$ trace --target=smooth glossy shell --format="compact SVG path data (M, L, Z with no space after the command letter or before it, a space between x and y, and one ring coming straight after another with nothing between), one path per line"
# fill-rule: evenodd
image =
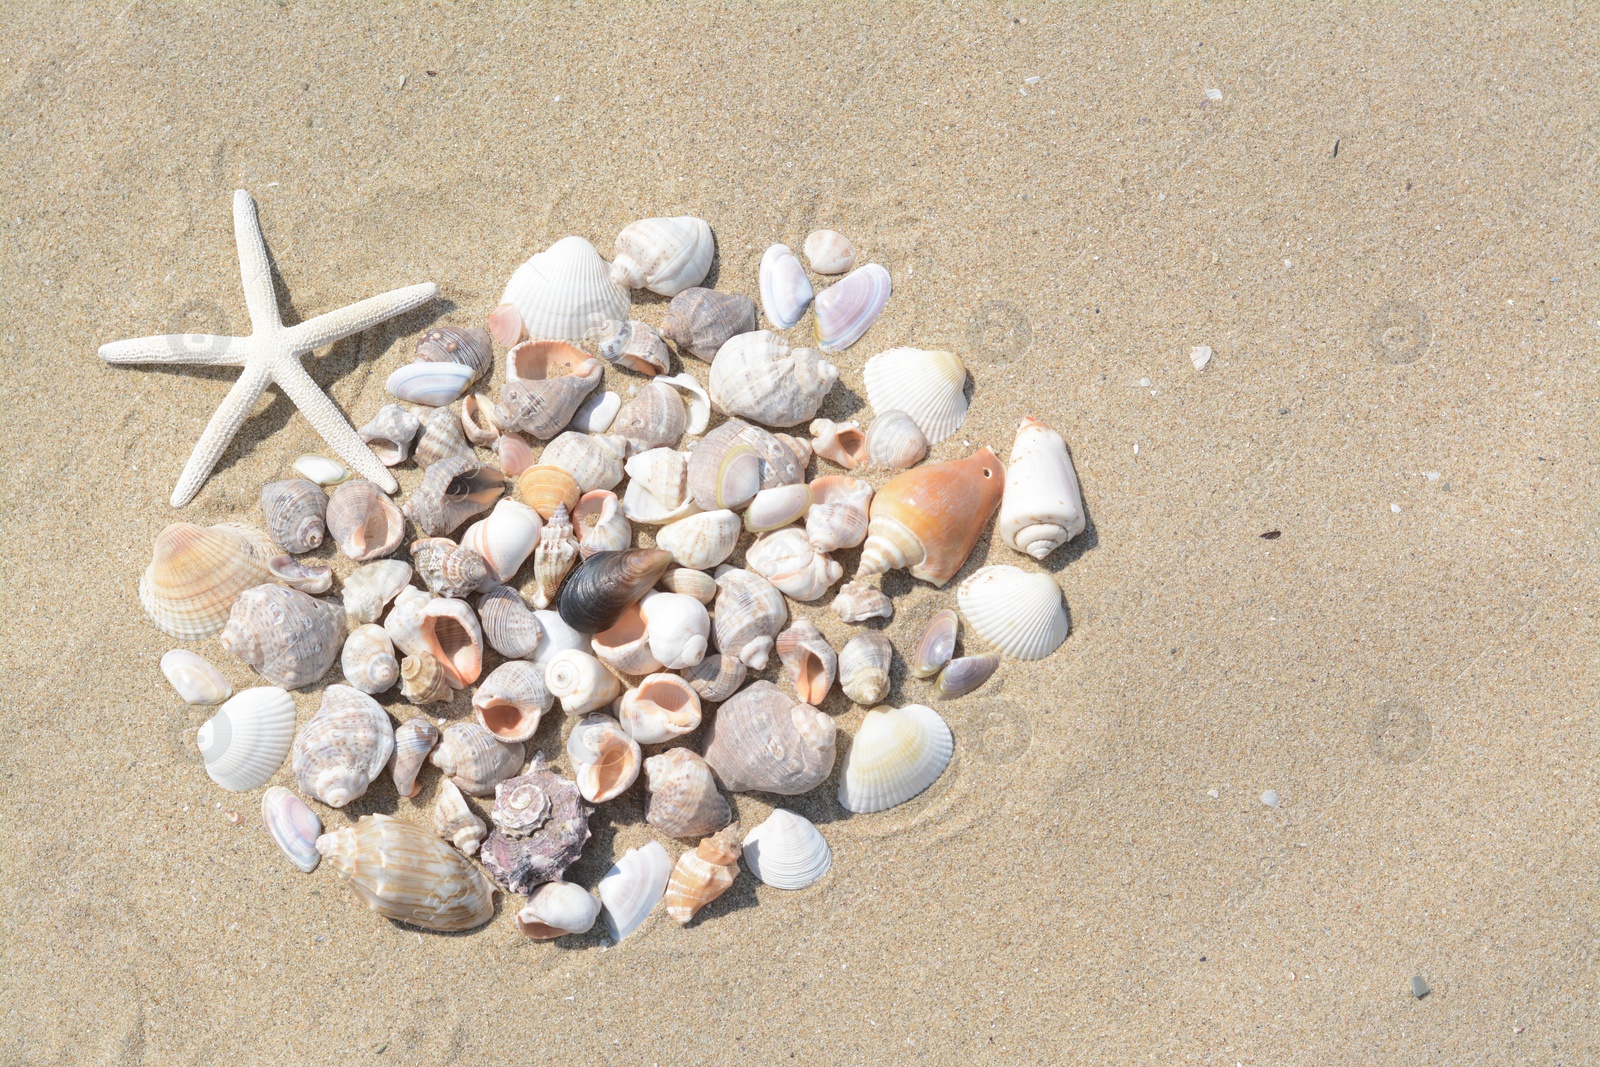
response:
M276 585L263 585L244 591L234 603L228 623L218 638L225 649L257 670L267 680L286 689L300 688L321 679L339 656L344 636L344 614L339 608L294 589Z
M189 705L219 705L232 695L232 687L215 667L197 653L184 649L173 649L164 654L160 662L162 672L179 696Z
M886 269L876 263L868 263L817 294L812 304L818 344L826 352L839 352L849 347L863 335L882 313L892 290L890 275Z
M645 760L646 785L650 798L646 813L646 821L671 836L679 838L698 838L720 830L734 820L731 808L718 790L710 768L700 756L685 748L674 748Z
M640 606L636 603L628 606L616 622L592 636L593 655L616 672L629 675L641 675L661 670L663 665L650 651L648 630Z
M591 434L603 434L607 432L621 406L621 396L615 392L597 390L589 395L578 408L568 424L568 431Z
M511 333L513 344L518 337L579 341L608 319L626 319L631 299L625 289L610 278L610 267L586 239L569 235L533 257L516 270L509 281L499 303L515 307L518 329ZM491 319L491 330L502 344L508 344L505 330L498 330Z
M436 836L411 823L384 815L365 815L354 826L320 836L316 847L343 881L375 911L386 918L437 931L454 932L481 925L493 918L493 885L467 859Z
M936 687L941 700L955 699L974 691L983 685L997 671L1002 659L995 653L984 653L978 655L961 657L951 660L940 674Z
M663 847L657 842L652 841L644 846L629 851L602 877L597 890L603 905L603 915L609 934L617 941L623 940L641 925L664 894L673 865Z
M709 270L715 250L715 244L710 226L705 220L690 216L646 219L633 223L620 232L616 240L610 276L617 284L630 288L646 288L660 295L671 297L700 284Z
M828 716L782 692L770 682L757 681L721 705L707 733L704 755L723 786L731 792L766 792L795 796L807 792L826 779L834 764L836 727Z
M341 464L324 456L313 454L306 454L297 457L292 466L294 471L309 480L323 486L331 486L352 478L352 472Z
M757 329L756 303L747 296L701 288L690 288L675 296L662 320L660 334L685 353L707 362L713 360L721 346L731 337Z
M422 362L404 365L390 374L385 383L386 391L401 400L430 407L442 407L459 398L471 385L476 377L471 367L453 363Z
M564 621L580 632L597 633L611 626L629 605L642 597L660 578L673 559L668 552L655 549L639 549L619 552L600 552L583 561L563 585L560 598L560 614Z
M1001 565L981 568L963 581L958 589L957 598L961 613L978 637L1006 658L1025 660L1042 659L1056 650L1069 634L1069 619L1060 587L1052 576Z
M516 916L518 928L527 937L537 940L547 940L570 934L588 933L597 919L601 908L600 900L588 890L572 883L557 881L541 885L528 897L528 902Z
M761 489L803 482L804 466L790 448L770 432L739 419L730 418L706 435L690 453L687 475L688 490L696 506L704 510L723 508L742 510ZM738 459L754 453L753 459Z
M840 652L838 665L841 688L853 702L866 706L876 705L887 695L890 683L889 671L893 653L892 644L886 635L876 630L854 636Z
M493 449L496 454L496 462L507 477L516 478L536 464L536 456L532 447L525 438L513 431L508 430L500 434L494 442Z
M420 428L420 421L415 414L398 404L390 403L381 408L376 416L358 430L358 436L386 466L396 466L408 458Z
M971 553L1000 500L1005 480L1004 467L987 447L962 460L924 466L902 473L878 490L871 504L868 536L862 551L856 578L905 567L913 576L942 587L954 576Z
M625 791L637 780L642 764L642 755L638 743L623 729L618 721L606 715L592 713L586 715L574 726L567 743L567 752L573 763L578 786L583 798L591 803L600 803L613 799Z
M319 485L306 479L288 479L267 483L261 490L261 504L268 532L274 542L286 551L295 554L307 552L320 546L326 532L324 515L329 496Z
M659 548L670 553L675 564L697 570L709 570L726 560L736 547L740 536L741 524L739 516L730 510L720 509L698 513L664 526L656 535L656 543Z
M832 851L818 829L802 816L781 808L775 808L767 820L749 832L743 840L743 859L753 874L765 884L779 889L792 890L804 889L821 879L831 867Z
M224 703L213 717L198 729L195 740L210 778L224 789L240 792L264 786L281 765L293 742L296 723L295 701L283 689L269 686L244 690Z
M473 587L474 591L511 581L533 552L539 541L543 523L535 508L519 501L502 498L495 505L488 516L474 523L462 536L461 547L477 554L487 567L487 575Z
M309 807L289 790L274 786L264 793L262 803L263 821L270 837L297 868L306 873L314 871L321 859L321 854L317 851L316 842L322 831L321 821Z
M639 607L648 637L651 655L669 670L683 669L699 663L707 652L711 625L706 607L696 598L683 594L651 591L642 598Z
M679 593L690 596L704 604L710 604L715 597L717 588L714 578L706 572L683 567L670 567L658 582L657 587L665 591Z
M764 670L773 647L773 640L784 627L788 613L782 594L767 580L754 572L724 565L715 573L718 590L713 617L713 630L717 650L737 656L747 666L756 670Z
M758 533L768 532L801 520L810 509L814 501L812 487L803 483L798 483L760 490L745 509L743 523L746 530Z
M814 348L793 348L778 335L769 331L756 331L731 338L716 354L709 377L709 393L714 404L726 413L769 426L787 427L810 422L838 377L838 369Z
M913 677L920 678L930 677L940 672L953 656L959 632L959 619L955 611L950 609L940 609L929 621L919 636L909 662L909 670Z
M891 410L878 415L868 428L865 439L866 461L870 466L899 470L909 469L922 461L930 448L927 438L911 417L904 412Z
M923 705L911 705L898 709L877 709L867 713L844 760L838 797L840 805L850 812L871 813L894 807L920 794L940 777L952 757L954 745L950 729L937 713Z
M997 531L1008 547L1041 561L1067 541L1083 532L1086 522L1080 486L1064 441L1059 434L1029 417L1022 421L1009 460L1006 485L997 522Z
M814 272L826 275L840 274L849 271L855 264L856 254L853 244L842 234L832 229L822 229L811 232L805 239L803 250Z
M778 329L787 330L797 324L814 296L813 289L804 269L787 245L781 243L770 246L763 255L760 265L759 283L763 313Z
M498 783L514 775L521 769L526 754L522 743L501 741L477 722L456 722L445 727L439 742L428 759L463 792L475 796L490 795Z
M569 714L584 714L609 704L621 693L621 683L592 654L576 649L568 649L556 653L546 663L545 683L551 694L562 701L563 709Z
M956 432L964 421L968 406L964 391L967 374L961 360L952 353L911 348L896 348L878 354L867 361L863 375L871 405L878 416L890 411L901 411L910 417L931 444L938 444Z

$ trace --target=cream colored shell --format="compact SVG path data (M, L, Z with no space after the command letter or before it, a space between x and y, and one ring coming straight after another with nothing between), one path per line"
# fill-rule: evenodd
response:
M936 782L950 762L954 748L952 733L939 714L922 705L909 705L899 709L877 709L867 713L844 759L838 796L840 805L850 812L868 813L886 810L915 797Z
M863 373L870 403L878 416L890 411L901 411L908 415L923 433L929 444L938 444L956 432L964 421L968 406L964 392L966 369L959 358L947 351L930 351L903 347L888 350L869 359Z
M978 637L1008 659L1040 660L1051 654L1066 639L1069 629L1069 619L1060 587L1051 575L1025 571L1005 564L983 567L963 581L958 588L957 599L961 614Z

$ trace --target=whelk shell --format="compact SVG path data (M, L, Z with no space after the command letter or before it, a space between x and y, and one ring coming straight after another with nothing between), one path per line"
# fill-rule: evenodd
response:
M296 473L322 486L329 486L338 484L352 477L352 472L341 464L324 456L313 454L306 454L298 457L292 466Z
M534 556L534 583L533 602L538 609L548 609L555 600L559 589L578 557L578 543L564 503L558 503L542 531Z
M293 742L296 723L296 709L293 699L282 688L267 686L244 690L224 703L213 717L196 732L195 743L203 758L207 773L216 784L229 791L242 792L265 785L281 765Z
M472 855L482 843L488 831L486 824L476 816L457 787L447 779L440 783L433 813L433 823L435 831L441 838L450 842L465 855Z
M545 665L545 684L551 694L561 700L564 711L570 714L585 714L609 704L622 692L620 682L590 653L575 649L567 649L554 654Z
M882 632L872 631L856 635L847 643L839 656L839 669L841 688L853 702L870 707L882 701L888 692L890 683L889 672L893 652L891 642Z
M908 705L899 709L876 709L867 713L845 758L841 774L838 798L841 806L854 813L870 813L885 810L910 800L933 784L945 770L953 753L954 743L950 728L936 712L922 705Z
M706 572L683 567L670 567L663 575L657 585L659 589L691 596L703 604L708 604L714 599L717 589L714 578Z
M901 470L912 468L925 457L929 448L928 440L911 416L901 411L890 410L879 414L868 428L865 440L867 464L876 467Z
M390 403L381 408L375 417L358 430L358 435L384 465L392 467L404 462L410 455L413 444L421 427L420 420L412 412L398 404Z
M420 827L385 815L364 815L356 825L318 837L316 847L336 873L375 911L386 918L437 931L454 932L481 925L493 918L493 885L463 855Z
M720 651L734 655L750 668L760 671L766 667L777 633L783 629L788 613L782 594L766 579L751 571L722 565L716 572L717 595L713 617L715 644Z
M709 615L703 603L689 595L667 592L649 592L640 601L639 608L648 636L651 655L669 670L683 669L699 663L706 654L710 631Z
M481 859L491 876L508 891L527 894L542 884L557 881L579 857L590 834L587 821L593 810L583 804L576 784L550 771L541 754L535 754L528 773L502 781L495 790L496 798L489 817L496 824L481 852Z
M756 304L749 297L702 288L690 288L675 296L662 320L660 334L684 352L706 362L712 361L723 344L731 337L757 329Z
M743 523L746 530L758 533L768 532L788 525L803 518L810 509L814 501L812 486L802 483L797 483L760 490L745 509Z
M216 668L197 653L183 649L173 649L164 654L160 662L162 672L179 696L187 703L193 705L218 705L232 696L232 687Z
M398 548L405 534L405 523L400 510L389 497L371 482L357 479L345 483L336 488L327 501L326 512L327 527L342 553L352 560L363 562L387 555Z
M475 459L475 454L465 434L459 416L449 408L437 408L424 414L420 420L421 432L413 449L412 458L418 466L425 468L444 459Z
M656 543L659 548L670 553L674 562L681 566L699 570L708 570L723 562L732 553L738 542L741 525L739 516L730 510L723 509L694 514L665 526L656 534Z
M636 320L608 320L600 328L594 340L602 359L611 364L619 364L629 369L650 375L665 373L669 368L670 354L665 342L650 324Z
M592 358L585 350L563 341L546 339L525 341L510 348L506 357L506 378L508 382L521 380L536 381L563 376L583 369Z
M838 423L828 419L816 419L810 423L808 430L813 438L813 449L816 454L846 469L853 469L866 461L868 453L866 442L866 435L855 421Z
M838 377L838 369L813 348L794 348L772 331L756 331L731 338L718 352L710 370L709 391L713 403L726 413L770 426L787 427L810 422Z
M912 677L927 678L939 673L953 656L959 631L959 618L952 609L942 609L933 616L923 630L914 648L909 667Z
M567 752L574 766L578 788L584 799L592 803L601 803L614 798L629 788L638 777L642 762L639 744L630 737L617 720L602 714L586 714L573 728L567 741Z
M548 521L553 518L558 507L564 509L569 517L581 497L581 490L575 477L563 467L541 464L526 469L518 480L518 490L523 502L535 510L542 519Z
M732 823L712 836L702 840L696 849L680 856L671 876L664 898L665 910L670 917L681 925L689 922L696 913L725 893L737 878L739 858L742 854L741 829L738 823Z
M289 790L276 786L266 790L262 800L263 820L269 835L296 867L306 873L313 872L322 857L316 847L316 842L322 831L321 821L309 807Z
M439 742L430 755L428 760L465 793L476 796L490 795L498 783L516 774L524 762L525 751L522 743L502 742L477 722L456 722L445 727Z
M700 756L685 748L674 748L645 760L646 787L650 795L646 816L647 822L673 837L682 838L702 837L725 827L734 820L731 808L717 789L711 770Z
M307 552L320 546L326 532L324 515L329 495L317 484L306 479L287 479L267 483L261 490L261 504L268 532L274 542L291 554Z
M901 347L882 352L867 361L863 374L870 403L878 416L890 411L901 411L910 417L931 444L938 444L953 434L964 421L968 406L964 391L967 372L960 359L948 351L930 351Z
M1015 567L999 565L981 568L962 582L956 594L961 613L978 637L1007 658L1025 660L1041 659L1051 654L1067 638L1070 623L1060 587L1051 575L1027 572Z
M341 654L341 667L345 678L349 685L365 693L376 694L392 688L399 679L399 666L390 637L381 626L368 623L355 628L346 639Z
M623 436L586 434L568 430L559 435L547 445L540 459L541 465L561 468L571 475L581 493L597 490L610 490L621 482L628 453L628 440Z
M301 791L337 809L362 796L387 764L394 750L394 728L385 710L369 696L348 686L332 685L325 690L319 710L295 737L292 753L292 769Z
M385 383L385 390L400 400L431 407L442 407L456 400L471 386L476 376L471 367L453 363L423 362L404 365L390 374Z
M1010 458L1006 485L996 529L1009 547L1042 561L1053 551L1084 530L1086 522L1080 486L1064 441L1058 433L1030 417L1021 422Z
M554 699L545 684L543 666L520 660L511 660L496 668L479 686L473 697L472 703L478 721L501 741L527 741L533 737L543 716L552 706Z
M805 526L808 542L821 553L859 546L867 535L869 505L874 492L871 483L849 476L826 476L811 483L814 502L806 515Z
M410 549L417 575L435 596L459 598L477 590L493 577L486 562L478 553L446 538L420 538L411 544Z
M626 439L636 453L653 448L676 446L684 435L687 419L686 405L675 388L655 382L649 382L622 405L610 428L611 433Z
M508 381L502 386L499 403L494 410L495 421L504 429L524 432L543 440L553 439L568 426L580 405L599 385L603 376L601 363L596 359L589 359L574 372L554 378L539 379L521 378Z
M618 702L619 720L624 730L641 745L659 744L691 732L700 725L702 714L699 696L691 686L676 674L656 673L645 677L637 687L626 692Z
M631 289L646 288L660 295L671 297L700 284L709 271L715 249L711 228L705 220L690 216L643 219L623 229L616 239L610 277L616 283Z
M230 524L203 527L188 523L175 523L163 529L153 542L152 559L140 582L139 591L142 608L161 631L179 639L192 640L215 635L227 624L232 606L243 590L277 579L274 568L293 560L281 554L265 535L242 525Z
M656 383L670 386L684 394L684 401L687 411L684 433L690 435L697 435L706 431L711 411L711 403L709 395L696 379L686 371L674 376L662 375L656 379Z
M843 621L849 623L859 623L875 618L892 619L894 611L892 600L880 590L863 581L853 580L841 586L831 605L834 612Z
M791 448L770 432L739 419L730 418L706 435L692 450L688 463L687 486L696 506L704 510L726 508L737 511L743 509L761 489L803 482L805 466Z
M636 930L645 920L663 895L672 869L671 860L660 843L653 841L642 847L630 850L602 877L597 890L603 905L603 915L609 934L619 942Z
M818 345L826 352L840 352L855 343L877 319L885 307L892 290L890 275L886 269L875 263L869 263L846 276L817 295L812 303Z
M743 683L747 670L744 664L737 656L726 653L709 655L693 667L684 669L681 674L704 702L716 703L725 700L736 692Z
M832 866L831 849L817 828L805 818L786 809L775 808L767 820L747 833L743 842L743 859L753 874L765 884L779 889L796 890L807 888L822 878Z
M876 493L871 504L869 528L856 578L904 567L915 577L942 587L962 567L999 502L1005 481L1004 468L991 450L985 448L964 459L921 467L899 474Z
M417 342L414 361L454 363L469 367L473 372L474 380L489 375L493 365L493 351L489 332L481 328L444 325L431 328Z
M811 232L805 239L803 249L813 271L820 274L829 275L845 273L854 266L856 255L854 247L847 237L835 230L823 229Z
M505 586L496 586L481 595L478 602L478 612L483 633L490 646L499 654L510 659L520 659L532 655L538 646L542 635L542 627L536 615L526 604L517 591Z
M814 624L802 619L776 637L775 646L788 678L800 700L809 705L819 705L832 687L837 669L837 655Z
M820 598L843 573L842 567L827 554L816 550L807 538L806 532L798 527L790 527L761 535L746 551L746 562L749 568L766 578L778 589L795 600L806 602Z
M429 465L420 485L411 495L402 512L416 522L421 531L429 536L446 536L467 520L489 509L505 491L505 477L502 471L474 460L448 459Z
M425 654L405 656L400 666L401 693L406 700L417 705L447 702L453 699L454 692L442 667L433 656Z
M711 723L703 754L724 788L732 792L766 792L795 796L810 791L826 779L834 763L836 730L833 721L813 707L788 696L768 681L757 681L722 704Z
M460 422L463 433L472 444L483 447L492 447L500 436L500 430L493 417L493 403L484 394L469 394L463 398L460 416Z
M814 297L813 289L804 269L787 245L779 243L769 247L763 255L760 265L759 281L762 309L768 319L780 329L787 330L797 324Z
M610 267L586 239L570 235L529 259L513 273L490 324L490 332L499 343L508 348L522 338L580 340L607 319L626 319L630 303L629 293L610 278Z
M588 932L597 920L601 907L599 899L581 886L566 882L556 881L541 885L534 891L516 917L518 927L525 936L535 940L547 940L570 934L580 934Z
M631 521L645 524L664 524L693 513L697 508L688 491L687 476L691 454L657 447L638 454L627 460L625 467L629 480L623 498L624 515Z
M559 610L564 621L580 632L597 633L608 628L618 620L629 605L641 598L660 578L672 561L670 553L657 549L637 549L617 552L598 552L582 562L562 589Z
M615 623L594 635L592 642L593 653L602 662L617 672L630 675L641 675L661 670L663 665L650 651L648 630L640 605L636 603L627 607Z
M338 658L344 635L344 614L332 605L294 589L276 585L261 585L244 591L233 604L228 623L218 638L225 649L257 670L267 680L286 689L300 688L319 680Z
M939 676L936 687L941 700L955 699L967 694L982 686L997 670L1001 661L1000 657L992 652L952 659Z
M483 641L481 625L468 603L461 599L434 597L422 608L419 624L419 636L423 649L440 663L451 686L456 689L464 688L477 680L481 673Z
M600 551L623 551L631 544L632 530L616 494L607 490L595 490L582 495L574 514L574 525L579 537L580 554L585 560Z
M477 554L486 565L487 573L475 588L480 590L511 581L535 549L542 530L542 521L536 510L524 503L502 497L487 516L470 526L462 537L461 547Z
M392 780L399 796L409 798L417 796L422 789L415 781L429 754L440 739L440 733L437 727L423 715L408 720L394 730L394 752L390 768Z

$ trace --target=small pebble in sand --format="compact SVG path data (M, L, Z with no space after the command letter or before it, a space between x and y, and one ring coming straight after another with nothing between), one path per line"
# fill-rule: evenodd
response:
M1213 350L1208 346L1194 346L1189 353L1190 359L1196 371L1202 371L1213 357Z
M1390 508L1391 512L1397 514L1401 512L1401 508L1399 504L1395 503L1391 503Z
M1039 83L1041 80L1041 76L1031 76L1025 79L1025 84L1032 85Z
M1261 802L1268 807L1275 808L1279 807L1280 799L1275 790L1267 789L1260 797Z
M1410 982L1410 988L1413 996L1419 999L1427 996L1431 991L1430 987L1422 976L1418 975L1412 978Z
M1223 94L1221 90L1214 88L1209 88L1205 90L1206 99L1212 102L1220 102L1223 98Z
M239 825L241 817L237 811L229 810L225 815L227 821L234 825Z
M1212 789L1207 792L1208 796L1213 799L1218 799L1220 795L1219 791L1216 789Z

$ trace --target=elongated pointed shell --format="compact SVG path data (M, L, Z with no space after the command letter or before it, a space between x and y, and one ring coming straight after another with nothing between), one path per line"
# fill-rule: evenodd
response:
M610 432L627 440L636 453L658 447L675 447L683 437L687 423L686 405L676 389L658 382L647 384L622 405L610 428Z
M267 790L263 796L262 809L263 820L269 835L295 866L306 874L312 872L320 862L321 856L316 847L316 842L322 831L321 821L309 807L289 790L276 786Z
M564 711L570 714L583 714L607 705L621 693L621 683L591 654L574 648L555 653L546 664L545 683L552 695L561 700Z
M804 466L794 452L777 437L764 429L736 418L730 418L706 435L690 453L687 475L687 486L696 506L703 510L726 508L737 511L743 509L761 489L798 483L804 481Z
M561 591L559 611L564 621L581 632L597 633L612 626L628 606L642 597L660 578L672 561L670 553L657 549L639 549L619 552L600 552L583 561L568 579Z
M966 370L960 359L948 351L930 351L912 348L894 348L868 359L863 374L870 403L879 417L890 411L902 411L914 421L930 444L938 444L953 434L964 421L968 406L964 393Z
M738 877L738 862L742 852L742 831L738 823L732 823L711 837L702 840L697 848L682 855L675 866L664 899L665 910L670 917L680 924L687 924L696 913L725 893Z
M446 538L423 538L412 542L410 549L417 575L435 596L460 598L476 591L493 577L486 562L478 553Z
M540 539L543 523L536 510L527 504L518 501L501 498L486 518L479 520L469 527L461 540L461 547L477 554L487 567L487 573L472 589L477 590L491 588L495 585L510 582L533 552ZM460 593L440 595L464 595Z
M766 792L796 796L809 791L826 779L832 768L835 754L835 725L828 716L782 692L770 682L757 681L721 705L709 729L704 755L723 786L731 792Z
M646 821L671 836L681 838L696 838L710 834L728 825L733 819L731 808L718 790L710 768L700 756L685 748L674 748L645 760L645 771L650 799L646 814Z
M626 319L631 299L625 289L611 280L609 267L588 240L570 235L533 257L514 272L499 303L514 306L521 330L511 332L513 337L579 341L608 319ZM505 331L496 329L492 318L491 329L504 344Z
M413 444L421 428L420 421L415 414L398 404L391 403L384 406L373 419L358 430L358 435L386 466L395 466L405 461L410 455Z
M771 653L774 639L787 620L788 612L782 594L765 578L751 571L722 565L716 572L718 591L713 618L713 630L718 650L737 656L747 666L756 670L764 669Z
M827 275L840 274L848 271L855 265L856 253L853 245L847 237L835 230L823 229L811 232L804 241L803 249L812 269L817 273Z
M776 637L775 646L789 681L801 701L811 705L819 705L833 685L837 668L837 655L816 626L808 620L800 620Z
M871 504L868 536L861 555L857 578L902 567L916 577L942 587L961 568L998 504L1005 481L1004 467L987 447L962 460L919 467L897 476L878 491Z
M603 376L601 363L596 359L589 359L573 372L556 378L508 380L502 387L499 402L494 411L495 421L504 429L525 432L536 438L547 440L554 438L567 427L581 404L599 385Z
M440 783L433 814L434 830L442 838L450 842L465 855L470 855L477 851L488 831L486 824L472 811L459 789L449 779Z
M632 528L623 512L621 504L616 494L607 490L597 490L583 494L573 515L574 528L579 538L580 555L586 559L601 551L621 551L628 548L632 540Z
M920 794L938 779L950 761L954 746L951 732L939 714L922 705L909 705L899 709L877 709L867 713L846 756L840 780L839 802L847 811L869 813L889 809Z
M709 271L715 249L711 228L704 220L690 216L643 219L627 227L617 236L610 276L619 285L634 289L643 288L664 296L672 297L700 283Z
M887 695L890 684L889 670L893 653L892 644L886 635L878 631L871 631L854 636L839 654L838 668L841 688L853 702L866 706L876 705Z
M748 669L737 656L726 653L709 655L699 663L682 671L682 675L704 702L721 702L734 694L743 683Z
M670 553L674 562L681 566L699 570L709 570L727 559L737 545L741 528L740 517L731 510L721 509L692 515L665 526L656 534L657 547Z
M867 462L872 466L900 470L908 469L920 462L928 452L929 444L925 434L912 418L906 412L890 410L878 415L869 426L865 440Z
M197 653L183 649L173 649L164 654L160 662L162 672L179 696L187 703L193 705L210 705L219 704L228 699L232 692L231 686L216 668Z
M481 850L481 860L496 882L511 893L527 894L542 884L558 880L573 863L577 861L590 834L588 819L593 810L583 803L577 785L548 769L542 755L536 753L526 774L504 780L496 787L494 805L489 816L496 826Z
M963 581L958 589L957 598L961 613L978 637L1008 659L1035 660L1048 656L1067 638L1069 621L1061 590L1054 578L1047 574L1027 572L1011 566L997 565L982 568Z
M796 325L813 299L813 289L804 269L786 244L771 245L762 256L759 278L762 308L766 316L778 329L786 330Z
M422 790L416 781L418 774L441 735L437 727L423 715L408 720L395 729L394 752L390 767L391 776L398 795L402 797L415 797Z
M570 934L586 933L592 928L599 915L601 903L597 897L581 886L566 882L556 881L540 885L528 899L528 903L516 915L518 928L525 936L535 940L547 940Z
M439 743L428 759L463 792L475 796L490 795L498 783L518 772L524 763L525 750L521 743L501 741L478 723L456 722L445 727Z
M469 367L473 373L473 381L489 375L493 365L493 351L490 333L483 328L443 325L430 328L417 342L414 362L454 363Z
M855 343L877 319L885 307L892 288L889 272L878 264L870 263L847 275L839 281L816 295L813 306L818 344L826 352L840 352Z
M690 733L700 725L702 713L699 696L687 681L672 673L656 673L643 678L638 687L625 692L618 702L618 715L622 726L634 740L643 745L659 744Z
M813 448L816 454L846 469L853 469L867 460L866 435L855 421L838 423L828 419L816 419L809 425L808 430L813 438Z
M556 506L543 530L534 555L534 573L535 585L532 598L535 606L540 609L550 608L579 555L577 538L568 516L568 508L563 502Z
M501 741L528 741L536 733L543 714L550 710L555 699L544 683L544 667L526 661L512 660L500 665L479 685L472 702L478 721Z
M927 678L939 673L953 656L959 632L959 618L954 610L942 609L933 616L924 628L914 648L909 664L910 673L917 678Z
M1006 486L996 527L1003 541L1012 548L1041 561L1085 528L1086 521L1079 482L1062 436L1036 420L1027 417L1021 423L1009 461Z
M297 711L293 699L283 689L269 686L245 690L225 702L214 716L197 731L195 741L204 761L208 775L222 788L238 793L265 785L281 765L293 742Z
M302 791L332 807L341 807L363 795L387 764L394 750L394 729L385 710L369 696L345 685L328 686L319 710L294 739L291 768Z
M642 764L642 755L638 743L630 737L617 720L607 715L592 713L586 715L574 726L567 743L567 752L573 763L577 784L583 798L591 803L601 803L619 796L637 780Z
M696 287L685 290L674 297L661 323L660 334L684 352L706 362L712 361L723 344L731 337L757 329L756 302L745 296Z
M713 403L730 414L770 426L787 427L810 422L839 375L836 367L812 348L793 348L778 335L769 331L757 331L731 338L717 354L710 371L709 390Z
M423 479L402 510L427 536L446 536L470 518L489 509L505 490L505 475L498 469L473 460L446 459L429 466Z
M542 628L535 613L526 604L516 590L503 586L496 586L483 594L478 600L478 610L482 631L490 646L501 655L513 659L521 659L532 655L538 647L542 633Z
M386 380L385 389L400 400L431 407L442 407L459 398L471 385L475 377L472 368L463 365L451 363L421 362L408 364L397 369Z
M227 626L218 638L225 649L257 670L267 680L288 689L300 688L321 679L339 656L344 636L344 615L337 607L293 589L276 585L263 585L244 591L234 603Z
M760 881L772 887L787 890L804 889L821 879L832 866L831 850L823 836L809 820L786 809L775 808L767 820L747 833L743 842L743 856L745 863Z
M376 694L392 688L399 681L399 662L395 656L392 642L384 629L376 624L363 624L352 631L346 639L341 654L341 667L345 678L349 685L367 694Z
M960 657L952 660L940 674L936 687L941 700L956 699L981 687L997 670L1001 662L1000 657L992 652L977 655Z
M640 848L629 850L602 878L597 889L603 905L603 915L609 934L619 942L636 930L645 920L663 895L672 870L672 863L665 850L658 842L651 842Z
M569 430L560 434L547 445L540 459L540 465L561 468L571 475L581 493L611 489L621 482L628 453L628 443L626 437L581 433Z
M842 566L824 552L820 552L810 543L804 530L798 527L790 527L761 535L746 551L746 562L749 568L763 576L782 592L797 601L807 602L819 599L843 573Z
M387 559L370 562L356 569L344 582L340 592L347 617L352 626L377 622L390 602L409 584L413 571L411 564L402 560Z
M267 483L261 490L261 504L268 532L274 542L290 553L303 553L319 547L326 532L324 515L329 496L319 485L306 479L296 478Z
M875 618L893 618L894 610L892 600L880 590L861 580L853 580L841 586L831 605L836 615L843 621L849 623L859 623Z
M436 408L420 417L421 433L414 446L412 456L417 465L424 468L445 459L475 459L475 454L466 436L459 416L449 408Z
M384 815L364 815L355 826L320 836L316 847L339 876L375 911L386 918L437 931L454 932L481 925L493 918L493 886L467 858L419 826Z
M270 563L277 549L263 534L244 526L229 524L203 527L188 523L176 523L164 528L154 541L152 559L139 584L140 601L149 617L164 633L187 641L218 634L227 623L232 606L240 594L251 587L277 580Z

